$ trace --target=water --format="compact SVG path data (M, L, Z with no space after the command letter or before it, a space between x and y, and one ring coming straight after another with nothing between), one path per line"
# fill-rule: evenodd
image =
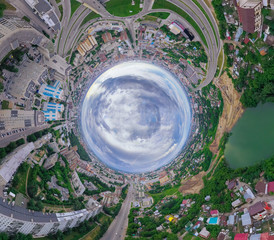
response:
M255 108L251 108L247 109L232 130L232 135L226 145L225 150L225 157L230 167L235 168L250 166L255 164L261 161L274 155L274 103L267 103L265 104L260 104Z

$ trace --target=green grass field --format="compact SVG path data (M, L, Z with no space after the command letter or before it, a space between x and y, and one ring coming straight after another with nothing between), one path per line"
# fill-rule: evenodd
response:
M0 4L4 4L6 6L6 10L11 10L15 11L17 9L15 8L5 0L0 0Z
M92 12L88 14L84 19L80 26L81 27L82 26L91 20L102 16L94 12Z
M89 232L86 236L81 239L84 240L91 240L95 239L95 237L99 234L100 228L100 226L96 226L93 230ZM67 240L66 238L65 240Z
M78 240L82 238L83 237L84 237L85 233L76 231L72 231L67 235L65 232L63 240ZM98 228L98 232L100 229L100 227L94 223L92 224L90 224L90 225L92 229L88 234L87 232L87 236L91 233L96 229ZM38 240L52 240L55 238L49 237L45 237L41 238L35 238ZM97 234L98 234L97 230L94 232ZM91 239L95 239L93 238L88 238ZM85 240L86 238L86 237L84 238ZM94 237L96 236L95 234Z
M81 4L82 3L77 2L79 1L74 0L70 0L71 4L71 17L73 14Z
M140 0L135 0L135 5L132 5L132 0L111 0L106 3L106 10L111 14L115 16L124 17L134 15L138 13L142 10L140 7Z
M102 214L99 219L99 222L102 224L109 221L109 219L113 219L112 218L104 214Z
M181 16L188 22L189 22L197 32L199 35L202 41L208 49L208 45L206 41L205 37L197 23L184 11L175 5L171 3L164 0L155 0L153 7L153 9L169 9L173 11Z
M61 14L60 19L58 20L62 21L63 15L63 7L64 6L60 5L58 7Z
M153 198L154 202L154 206L156 204L162 199L166 196L172 195L176 193L177 196L177 191L179 195L180 194L178 190L179 190L179 186L175 186L169 189L164 190L163 192L154 194L150 194Z
M16 178L20 179L20 182L19 180L17 186L13 186L16 190L24 195L26 195L26 179L28 170L26 171L19 168L19 169L16 174L15 177ZM31 168L30 167L29 163L27 169Z
M148 14L148 16L152 16L162 19L167 19L169 17L170 13L164 12L154 12L156 13L152 13Z
M2 109L9 109L9 101L5 100L3 100L2 103Z

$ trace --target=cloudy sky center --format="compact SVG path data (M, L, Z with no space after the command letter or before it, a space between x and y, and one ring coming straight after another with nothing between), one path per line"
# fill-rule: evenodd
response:
M89 148L101 161L110 167L125 172L138 173L152 171L169 163L178 155L187 140L191 125L191 111L188 98L179 81L175 76L163 69L155 65L142 62L134 61L120 64L101 74L91 86L86 95L82 105L81 116L81 124L83 137Z

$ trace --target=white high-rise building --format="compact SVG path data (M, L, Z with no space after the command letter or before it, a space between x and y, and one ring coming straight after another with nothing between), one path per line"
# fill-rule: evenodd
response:
M5 201L5 199L0 198L0 232L5 232L9 234L20 233L33 235L35 237L42 237L47 235L56 233L59 230L63 231L69 228L72 228L79 225L82 222L96 215L101 211L102 207L98 202L92 199L88 203L86 209L64 213L48 213L38 212L19 207L9 202Z

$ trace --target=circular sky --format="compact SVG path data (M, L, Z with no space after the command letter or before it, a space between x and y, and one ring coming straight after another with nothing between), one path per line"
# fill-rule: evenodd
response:
M179 81L174 75L159 67L148 63L132 61L120 64L108 70L99 76L89 89L83 101L81 113L81 124L83 137L88 146L102 162L114 169L131 173L141 173L155 170L171 162L179 153L187 140L191 125L191 110L188 98Z

